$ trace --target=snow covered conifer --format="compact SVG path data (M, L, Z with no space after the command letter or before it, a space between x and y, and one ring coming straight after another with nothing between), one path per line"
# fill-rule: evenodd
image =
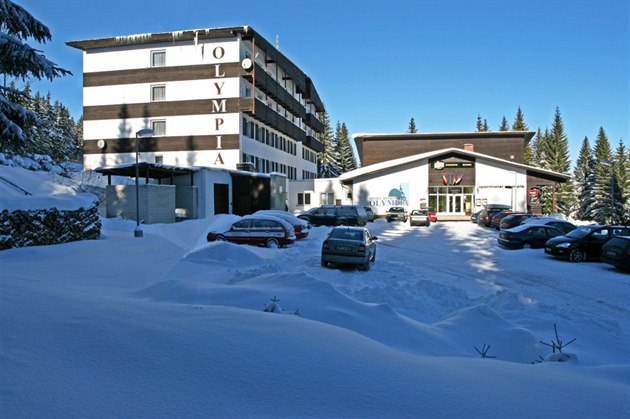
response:
M0 0L0 73L6 78L18 79L23 81L31 77L39 79L46 78L50 80L71 73L46 58L41 52L28 45L25 41L32 37L37 43L44 43L52 38L48 28L36 19L22 7L8 0ZM19 100L11 99L25 94L11 85L5 84L0 87L0 145L4 149L12 149L26 141L25 130L36 122L36 115L19 104Z

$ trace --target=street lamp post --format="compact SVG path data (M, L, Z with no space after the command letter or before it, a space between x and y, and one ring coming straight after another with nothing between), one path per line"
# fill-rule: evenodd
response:
M140 217L139 194L139 149L138 145L139 141L139 138L150 137L153 135L153 130L148 128L140 130L136 132L135 141L135 183L136 205L136 227L134 231L134 237L143 237L143 232L140 226Z
M610 203L611 208L610 223L614 225L614 211L615 207L614 192L615 173L614 166L614 161L610 160L602 160L599 162L605 166L612 168L611 169L611 205Z

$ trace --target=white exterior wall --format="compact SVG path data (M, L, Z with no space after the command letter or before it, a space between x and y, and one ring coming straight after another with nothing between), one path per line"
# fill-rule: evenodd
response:
M166 66L178 66L235 62L239 62L239 38L221 40L202 40L196 45L190 43L175 45L161 44L124 46L114 49L100 49L96 52L88 51L83 53L83 72L111 71L129 69L149 68L151 64L149 51L166 51ZM218 49L222 48L223 54ZM125 38L134 38L130 36Z
M203 166L210 167L218 165L219 152L225 168L230 168L234 169L239 161L239 150L232 149L230 150L212 150L188 152L190 151L164 152L152 153L154 152L139 153L139 162L143 162L154 163L157 155L163 156L163 164L174 166ZM135 163L135 153L111 153L109 154L88 154L84 155L84 164L86 169L109 166L121 164Z
M167 82L151 83L127 84L108 86L85 87L83 91L83 106L93 106L117 104L147 103L151 101L151 86L166 86L165 101L195 100L204 99L219 99L240 97L240 87L239 78L232 77L210 80L172 81Z
M420 208L420 200L424 198L425 202L428 198L428 162L424 160L413 165L408 165L402 168L359 178L354 180L353 195L353 200L356 205L364 205L372 207L376 215L384 216L387 210L393 206L403 206L409 211L413 209ZM393 198L390 194L391 189L403 189L406 199L400 200Z
M198 187L199 191L198 210L199 218L205 218L214 215L214 184L229 184L229 211L231 214L233 210L232 201L233 203L232 190L232 178L229 172L219 169L203 169L194 173L194 184Z
M346 186L341 184L338 178L326 178L322 179L300 180L288 181L288 206L290 212L300 213L321 205L320 197L322 193L333 193L335 200L340 200L342 205L348 205L353 204L353 200L347 196L352 191ZM311 200L310 204L304 205L298 205L298 193L307 193L311 195Z
M477 159L476 166L475 205L473 211L477 211L487 204L498 204L511 205L514 211L527 211L527 178L525 170L511 168L494 163Z
M146 103L151 103L151 86L165 85L165 102L192 100L214 100L218 108L224 99L244 97L246 86L252 87L245 79L238 77L225 78L219 64L240 62L251 49L248 43L236 38L234 39L207 40L179 45L167 45L163 44L126 46L84 52L83 68L85 73L150 68L151 51L166 51L165 67L216 64L215 70L208 72L208 79L87 87L83 89L83 106L101 106ZM133 138L137 131L151 127L151 120L166 120L166 136L191 136L208 135L216 137L217 142L215 150L148 153L142 153L139 161L154 162L156 155L161 156L166 165L205 166L235 169L244 153L295 168L297 179L301 179L303 170L316 174L318 165L302 158L302 143L296 142L296 154L294 155L258 142L242 135L242 113L224 113L210 108L207 115L158 116L149 118L127 118L121 131L121 119L83 121L84 140L95 140L122 137ZM87 169L109 165L135 162L135 153L122 153L112 154L107 153L101 155L89 154L84 155L84 164ZM224 135L240 135L240 149L222 150L219 138ZM263 51L257 51L256 61L262 66L266 66ZM280 79L283 83L292 89L292 82ZM127 39L142 38L142 34L122 38ZM173 41L177 42L177 33L173 33ZM297 93L296 98L305 103Z

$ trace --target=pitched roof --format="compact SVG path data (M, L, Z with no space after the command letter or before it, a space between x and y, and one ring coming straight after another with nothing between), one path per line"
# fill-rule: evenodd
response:
M564 182L571 178L569 175L564 174L540 168L510 161L479 153L459 148L448 148L442 149L378 163L356 169L338 176L341 182L348 182L358 177L377 173L407 164L437 157L448 154L453 154L491 161L498 163L507 165L515 168L524 169L529 172L556 178L558 182Z

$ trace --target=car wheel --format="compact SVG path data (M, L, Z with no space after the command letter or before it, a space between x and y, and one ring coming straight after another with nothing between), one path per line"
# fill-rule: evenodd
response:
M369 271L370 269L370 264L369 259L365 264L361 265L361 269L364 271Z
M522 248L527 249L531 249L532 247L531 243L527 242L525 242L522 244Z
M279 244L277 240L275 239L268 239L266 242L266 247L269 248L279 248Z
M321 262L321 266L323 267L327 267L328 265L328 264L322 257Z
M583 249L573 249L569 255L569 258L571 262L581 262L585 260L586 259L586 255Z
M219 235L215 237L215 241L226 241L225 237L223 235Z

